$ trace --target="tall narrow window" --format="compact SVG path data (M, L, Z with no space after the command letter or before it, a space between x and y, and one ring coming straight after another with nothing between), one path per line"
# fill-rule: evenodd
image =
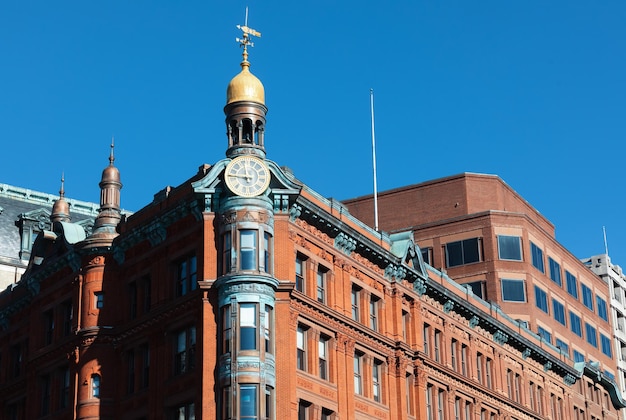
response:
M230 353L231 349L232 331L232 324L231 309L230 305L227 305L222 308L222 354Z
M245 385L241 384L240 387L240 402L239 406L240 410L240 419L258 419L258 385Z
M176 335L176 348L174 368L175 368L175 374L181 374L190 371L195 365L196 328L193 326L180 331Z
M49 374L45 374L41 379L41 416L48 415L50 412L51 385L51 379Z
M578 299L578 291L577 280L575 276L568 271L566 271L566 285L568 293L576 299Z
M301 254L297 254L296 259L296 268L295 289L298 291L304 293L305 289L305 259Z
M441 331L437 330L435 330L434 337L434 353L435 361L437 362L441 362Z
M232 269L232 242L231 231L224 233L223 237L222 246L222 261L223 273L225 274L229 273Z
M135 319L137 316L137 285L135 281L128 284L128 297L129 311L129 315L130 319Z
M306 370L306 331L305 327L300 325L297 329L297 368L301 370Z
M378 331L378 312L379 300L377 296L371 295L370 297L369 310L370 328L375 331Z
M433 385L429 384L427 385L426 398L426 419L430 419L434 418L433 397L434 388Z
M587 323L585 323L585 327L586 339L588 343L595 347L597 347L597 332L595 327Z
M134 350L130 349L127 353L127 393L132 394L135 390L135 377L136 379L135 372L135 355Z
M451 340L450 351L450 356L452 368L453 370L458 371L458 369L457 362L458 364L457 356L457 352L458 342L455 338Z
M353 285L352 287L351 294L351 311L352 319L356 321L360 321L360 313L359 309L360 299L360 289L357 287Z
M272 316L273 311L271 306L265 304L264 317L264 330L265 352L268 353L273 353L272 345L271 328L273 323Z
M94 373L91 377L91 397L94 398L100 398L101 394L100 393L101 379L100 375Z
M556 320L563 325L566 325L564 305L560 302L553 298L552 302L553 304L553 313L555 320Z
M582 337L582 333L581 318L576 314L570 311L570 327L571 331L580 337Z
M240 330L239 332L240 336L240 350L257 350L257 305L254 303L241 303L240 306L240 324L239 322Z
M536 245L532 242L530 242L531 250L532 261L532 265L536 268L541 272L544 273L544 269L543 250Z
M354 356L353 362L354 380L354 390L355 394L362 394L363 390L362 385L362 362L363 354L355 351Z
M325 298L326 276L327 270L321 266L318 266L316 277L316 279L317 301L321 303L325 303Z
M177 295L182 296L197 288L197 261L195 255L186 258L178 262L177 271L177 287L178 285Z
M594 310L593 295L592 289L583 283L581 283L581 286L583 302L586 307L592 311Z
M43 313L44 331L44 344L47 345L51 344L53 340L54 330L54 313L52 309L51 309Z
M429 357L431 352L430 347L430 342L431 328L429 324L425 323L423 325L423 349L424 353Z
M62 306L63 314L63 335L66 336L70 335L72 331L73 315L73 308L72 301L70 300L65 302Z
M548 309L547 294L545 291L537 286L535 286L535 294L536 306L540 309L546 313L548 313Z
M151 307L151 276L147 275L143 277L141 282L143 290L143 312L144 314L149 312Z
M141 361L141 387L144 388L148 387L149 383L150 358L149 344L145 344L140 348L142 360Z
M60 388L59 401L59 407L62 409L69 407L70 383L70 372L68 367L65 367L60 370L59 375Z
M600 318L606 321L608 321L608 319L607 304L605 300L599 296L596 296L596 298L597 312Z
M328 369L328 347L329 337L324 335L320 335L318 346L319 373L320 378L325 380L329 380Z
M562 285L561 274L561 268L559 264L553 259L550 257L548 257L549 262L550 276L551 280L560 286Z
M437 391L437 420L444 420L445 416L445 392L443 389L439 388Z
M95 301L95 308L98 309L102 309L104 306L104 292L100 291L94 293Z
M264 239L263 246L263 261L262 259L263 265L262 270L265 272L270 273L272 272L271 261L271 254L272 249L271 248L272 244L271 240L271 236L268 232L264 232L263 239Z
M483 363L483 356L481 353L477 353L476 358L476 373L477 379L479 383L484 384L483 369L482 365Z
M267 384L265 391L265 415L264 419L273 419L274 417L274 388L268 385Z
M240 230L240 270L257 270L257 230Z
M468 346L464 344L462 344L461 349L461 366L460 373L465 376L467 375L467 364L468 350Z
M374 401L378 402L382 402L382 361L375 359L372 368L372 393Z
M493 366L492 359L488 358L487 358L485 362L485 369L486 385L488 388L492 388L492 373Z

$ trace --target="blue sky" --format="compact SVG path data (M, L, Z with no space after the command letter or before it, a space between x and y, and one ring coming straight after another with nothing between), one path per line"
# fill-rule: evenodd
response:
M345 199L372 192L369 89L374 87L379 190L384 190L463 172L495 173L555 224L558 240L580 258L604 252L602 226L606 226L612 261L626 267L626 238L623 143L626 138L626 1L550 1L314 1L115 1L0 2L0 132L3 155L0 167L0 182L55 193L64 170L68 197L97 202L101 170L106 166L111 136L116 138L116 163L123 177L122 206L134 211L149 203L156 192L168 185L178 185L193 175L201 164L222 160L226 146L223 109L227 83L239 71L240 49L234 40L239 34L235 26L243 23L245 6L250 6L249 25L263 33L250 52L251 70L264 82L269 110L266 137L267 157L292 169L297 177L324 196Z

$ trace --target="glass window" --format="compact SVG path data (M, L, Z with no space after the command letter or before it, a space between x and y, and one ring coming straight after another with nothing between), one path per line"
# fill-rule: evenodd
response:
M94 373L91 377L91 394L92 398L100 398L100 391L101 379L100 375Z
M231 309L230 305L227 305L222 308L222 330L223 334L222 343L222 354L230 353L231 349L232 330L232 326Z
M197 261L195 255L187 258L183 260L178 263L178 275L177 282L178 286L177 295L182 296L197 288Z
M257 396L258 394L257 385L245 385L241 384L240 387L240 409L241 419L258 419L258 411Z
M257 350L257 305L254 303L240 303L240 350Z
M263 246L263 254L262 265L263 263L262 270L265 272L270 273L272 272L271 265L271 247L272 245L271 236L268 232L264 232L263 239L264 239Z
M447 267L453 267L462 265L481 261L480 242L479 238L468 239L449 243L445 245L446 257L446 263Z
M257 230L240 230L240 270L257 270Z
M586 339L588 343L595 347L597 347L597 333L595 327L587 323L585 323L585 327Z
M179 331L176 335L176 343L175 366L175 374L181 374L189 371L194 368L195 364L196 331L195 326Z
M486 295L485 294L485 285L486 281L482 280L478 280L480 281L469 282L467 283L463 283L464 286L469 287L474 295L482 299L485 299Z
M581 283L582 296L584 305L589 309L592 311L594 310L593 299L593 294L591 289L583 283Z
M580 337L582 337L582 334L581 319L578 315L572 312L570 312L570 327L572 331L573 332Z
M373 397L376 402L382 402L382 382L381 384L382 376L382 362L375 359L373 363L372 370L372 387Z
M549 258L549 262L550 276L551 280L560 286L562 285L561 272L561 268L559 264L554 260L550 257Z
M521 238L517 236L513 236L499 235L498 240L499 258L505 260L522 261L521 248Z
M359 305L360 303L360 290L357 286L353 286L351 292L351 311L352 319L356 321L360 321Z
M569 344L562 340L558 338L556 338L556 347L560 349L561 353L566 355L569 356Z
M566 271L566 284L568 293L576 299L578 299L578 293L577 280L575 276L568 271Z
M541 248L540 248L532 242L530 242L531 247L532 265L536 268L543 273L544 273L544 267L543 252Z
M304 289L305 281L305 260L307 259L300 254L297 254L296 259L296 272L295 285L295 289L300 292L304 292L305 288Z
M557 321L563 325L566 325L565 314L564 305L560 302L554 299L552 300L553 306L553 313L554 317Z
M584 362L585 360L585 355L580 352L576 350L574 350L574 362Z
M379 300L377 296L371 295L370 298L369 308L370 328L375 331L378 331L378 310Z
M420 248L423 260L426 264L432 265L433 263L433 251L432 247L429 247L425 248Z
M603 320L608 321L608 318L607 305L605 300L598 296L596 296L596 302L598 314Z
M301 370L306 370L306 328L300 325L297 329L297 368Z
M535 294L536 306L540 309L546 313L548 313L547 293L543 290L537 286L535 286L534 289L535 290Z
M354 380L354 390L355 394L362 394L363 391L362 386L362 362L363 354L359 352L355 352L353 360Z
M273 323L272 315L273 313L272 307L268 305L265 305L263 327L264 327L264 331L265 351L268 353L273 353L271 332Z
M551 343L552 341L552 336L551 332L547 330L540 326L538 326L538 333L541 338L546 342Z
M104 305L104 292L99 291L94 293L95 299L95 307L98 309L102 309Z
M229 273L232 269L232 241L231 232L225 232L223 236L223 240L222 253L223 251L222 259L223 273L225 274Z
M521 302L526 302L525 291L524 280L510 279L501 279L502 294L502 298L504 301Z
M603 334L600 334L601 340L601 349L603 353L604 354L610 358L612 358L611 339Z
M324 335L320 335L318 346L319 373L320 378L325 380L329 379L328 372L328 347L329 337Z
M321 303L325 303L325 297L326 275L327 271L323 266L318 266L318 269L316 275L317 300L317 301Z

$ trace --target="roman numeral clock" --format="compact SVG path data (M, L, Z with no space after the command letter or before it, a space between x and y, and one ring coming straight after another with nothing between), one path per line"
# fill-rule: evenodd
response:
M227 166L225 172L225 182L229 189L235 194L244 197L254 197L262 194L268 188L270 181L270 171L262 160L253 156L239 156L232 160Z

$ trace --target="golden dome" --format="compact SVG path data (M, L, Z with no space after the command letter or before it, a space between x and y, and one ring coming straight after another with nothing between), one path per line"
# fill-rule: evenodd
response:
M250 64L246 59L241 63L242 71L231 80L227 89L227 105L239 101L250 101L259 103L264 105L265 103L264 87L260 80L249 71Z

